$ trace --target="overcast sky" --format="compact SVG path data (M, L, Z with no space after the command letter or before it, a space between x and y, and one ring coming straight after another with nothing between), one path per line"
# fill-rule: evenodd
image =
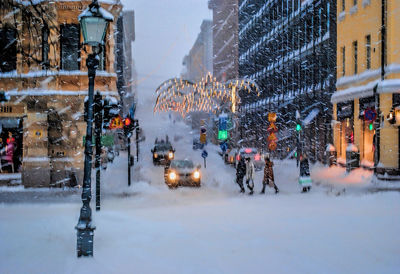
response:
M136 67L140 87L148 87L155 88L163 81L173 77L179 76L182 70L182 61L184 56L188 53L195 41L200 31L201 22L205 19L212 19L212 12L208 8L208 0L121 0L126 10L134 9L135 15L136 40L133 44L133 56L136 63Z

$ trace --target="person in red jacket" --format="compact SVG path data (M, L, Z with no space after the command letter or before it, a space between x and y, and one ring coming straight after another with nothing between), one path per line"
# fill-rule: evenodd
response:
M11 167L11 170L14 174L14 165L13 160L14 160L15 142L15 138L13 137L11 132L9 132L9 136L6 141L5 153L5 157L4 155L3 158L7 163L6 165Z

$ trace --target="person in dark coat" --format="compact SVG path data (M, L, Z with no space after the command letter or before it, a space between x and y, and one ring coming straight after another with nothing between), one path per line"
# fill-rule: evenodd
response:
M300 177L299 182L302 188L303 193L304 192L306 192L310 191L312 184L312 182L310 176L310 171L309 162L306 154L302 154L300 158Z
M273 163L270 159L270 158L269 154L266 154L264 159L265 159L264 175L263 180L263 187L261 193L262 194L264 194L266 185L270 185L269 186L274 188L276 193L280 192L274 181L273 164Z
M236 182L240 187L241 190L239 191L242 193L246 192L245 191L243 184L243 180L246 173L246 165L244 160L242 156L237 165L236 172Z

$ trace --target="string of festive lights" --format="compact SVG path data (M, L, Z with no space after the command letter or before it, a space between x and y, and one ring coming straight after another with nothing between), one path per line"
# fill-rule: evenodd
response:
M236 105L241 102L240 101L239 91L243 90L249 93L253 92L260 96L260 90L257 84L252 79L238 79L230 80L224 83L216 81L218 80L209 73L199 81L195 83L188 80L177 78L169 79L160 84L156 91L157 97L153 112L163 112L174 111L183 116L190 112L199 111L203 112L216 113L223 104L229 101L232 105L232 111L235 112Z

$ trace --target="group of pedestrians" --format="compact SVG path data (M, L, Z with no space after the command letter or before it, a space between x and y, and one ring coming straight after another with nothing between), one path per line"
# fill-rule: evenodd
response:
M245 192L245 188L244 187L243 182L244 176L246 179L246 185L250 192L249 194L252 195L254 192L254 180L255 168L253 163L250 157L245 158L241 157L237 165L236 172L236 183L239 185L241 194ZM264 156L265 163L264 170L264 175L262 183L262 189L261 194L265 194L265 189L267 185L275 189L275 193L280 192L274 181L273 167L273 163L270 159L269 153Z

